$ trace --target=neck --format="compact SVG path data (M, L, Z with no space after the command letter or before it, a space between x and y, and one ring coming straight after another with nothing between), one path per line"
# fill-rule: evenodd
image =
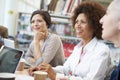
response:
M83 46L84 46L92 40L94 38L91 38L87 39L83 39Z
M115 46L115 47L119 47L120 49L120 40L117 40L113 42Z
M114 35L114 38L110 40L110 41L114 43L115 47L119 47L120 49L120 35L116 35L115 37Z

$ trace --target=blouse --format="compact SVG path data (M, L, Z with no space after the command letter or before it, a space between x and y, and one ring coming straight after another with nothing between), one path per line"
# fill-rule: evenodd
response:
M82 44L82 41L77 45L75 47L72 54L70 56L64 64L63 66L59 66L52 68L57 72L56 80L57 80L57 78L62 77L66 77L70 79L68 80L104 80L104 78L105 78L107 74L106 74L109 68L108 68L111 64L110 54L109 47L107 45L96 38L94 38L83 48L81 44ZM84 53L84 56L80 54Z

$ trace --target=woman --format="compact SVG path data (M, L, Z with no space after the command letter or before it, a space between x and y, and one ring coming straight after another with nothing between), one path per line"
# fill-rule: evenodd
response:
M52 68L49 64L45 63L40 64L38 67L33 68L29 69L30 76L31 75L32 75L34 70L42 70L47 72L49 77L51 80L60 79L73 80L104 80L105 77L109 66L111 64L109 50L108 46L101 42L102 38L101 39L102 31L101 24L99 23L99 19L104 15L105 11L105 9L99 4L95 2L83 2L80 4L75 8L71 18L76 34L77 37L81 39L80 43L76 45L74 49L72 54L71 55L64 64L63 66L59 66Z
M1 25L0 26L0 48L1 48L3 44L4 46L4 40L2 39L7 38L8 38L8 29L5 27Z
M120 6L120 0L113 0L111 4L109 6L107 10L105 15L100 19L100 23L102 24L103 32L102 30L102 35L103 39L108 40L114 43L116 47L120 47L120 9L119 4ZM116 69L112 72L111 79L109 80L120 80L120 62L117 69Z
M5 27L1 25L0 26L0 37L4 38L8 38L8 29Z
M37 10L33 12L30 19L31 25L34 32L35 33L34 38L26 54L25 58L27 62L34 66L37 65L38 65L42 62L45 62L51 64L53 66L62 65L64 62L64 54L63 47L60 37L54 34L48 32L48 28L50 27L51 23L51 18L48 12L46 11Z

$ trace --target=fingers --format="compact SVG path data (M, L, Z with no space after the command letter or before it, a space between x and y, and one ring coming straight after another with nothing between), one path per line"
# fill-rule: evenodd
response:
M41 70L47 72L48 72L51 67L52 69L51 65L50 65L46 63L41 63L39 66L39 70Z
M49 73L49 70L50 72L52 68L51 65L50 65L46 63L41 63L38 67L34 67L30 68L29 69L28 71L29 75L33 76L33 72L35 71L42 70L40 71L44 71L48 73Z
M46 36L44 32L36 32L34 38L34 40L39 40L37 41L41 40L44 40Z
M33 67L29 69L28 70L29 75L33 76L33 72L39 70L39 68L37 67Z

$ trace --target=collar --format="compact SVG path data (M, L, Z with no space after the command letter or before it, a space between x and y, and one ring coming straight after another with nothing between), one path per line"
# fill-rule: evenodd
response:
M84 49L86 51L88 51L93 50L93 49L97 43L98 41L98 40L95 36L91 41L84 46ZM83 47L82 45L83 43L81 40L80 42L77 46L78 48Z

